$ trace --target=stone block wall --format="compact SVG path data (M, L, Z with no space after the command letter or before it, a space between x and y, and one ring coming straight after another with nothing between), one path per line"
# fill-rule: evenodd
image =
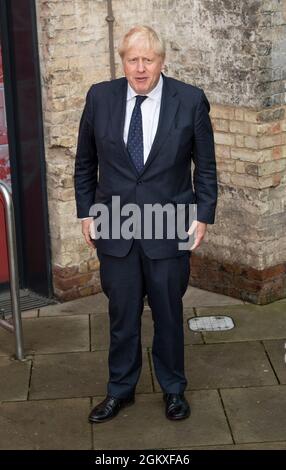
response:
M211 115L215 135L216 151L219 185L219 198L215 225L210 228L207 242L203 248L203 256L193 256L192 284L207 289L257 303L267 303L284 296L286 287L286 231L286 193L285 189L286 177L286 106L276 106L257 111L242 107L213 105Z
M219 198L215 225L209 226L206 240L193 256L191 283L202 288L224 293L258 303L268 302L286 295L286 243L283 229L285 225L285 180L286 144L285 138L286 24L286 0L251 0L240 2L232 0L113 0L115 45L123 33L136 23L150 24L165 36L167 47L166 74L203 88L211 104L211 118L214 126L219 184ZM41 73L48 186L49 211L55 294L63 300L99 291L98 262L94 252L85 245L81 233L80 223L76 219L72 176L78 126L87 90L91 84L110 78L107 14L107 2L103 0L36 0ZM120 60L116 53L116 77L122 76Z

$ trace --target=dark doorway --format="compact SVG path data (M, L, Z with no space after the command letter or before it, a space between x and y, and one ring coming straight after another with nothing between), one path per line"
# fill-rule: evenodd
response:
M41 90L35 4L34 0L0 0L0 34L2 49L4 86L5 96L12 192L15 210L20 278L20 288L29 289L43 296L52 297L52 286L46 182L44 149L41 98Z

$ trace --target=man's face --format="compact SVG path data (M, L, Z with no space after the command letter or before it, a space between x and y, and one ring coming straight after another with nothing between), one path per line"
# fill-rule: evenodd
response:
M123 66L125 75L130 85L135 91L138 94L147 94L153 89L154 89L158 82L164 65L164 61L162 57L145 45L139 43L127 49L123 58Z

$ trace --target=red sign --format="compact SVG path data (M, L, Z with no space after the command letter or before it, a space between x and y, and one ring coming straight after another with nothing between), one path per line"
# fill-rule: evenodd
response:
M8 146L7 129L4 94L3 75L1 47L0 44L0 181L5 181L10 187L10 170ZM0 284L9 281L9 273L7 249L7 243L5 219L4 204L0 194Z

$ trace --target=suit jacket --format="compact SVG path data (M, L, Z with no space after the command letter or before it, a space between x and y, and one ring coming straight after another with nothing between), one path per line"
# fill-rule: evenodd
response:
M87 94L85 105L80 122L74 176L77 211L77 216L81 218L89 216L89 210L94 203L103 203L110 207L112 196L120 196L120 208L125 204L134 203L143 209L144 204L180 204L197 204L197 219L208 224L214 224L217 196L217 180L213 133L209 114L210 106L203 90L199 88L163 75L163 87L158 129L148 158L141 173L138 173L126 148L123 138L127 89L126 77L92 85ZM157 259L178 256L184 253L178 250L178 239L167 239L164 234L163 239L142 239L142 246L145 252L151 259ZM107 239L99 238L96 243L97 248L103 253L119 257L126 256L132 244L132 240L120 239ZM193 179L192 168L194 164Z

